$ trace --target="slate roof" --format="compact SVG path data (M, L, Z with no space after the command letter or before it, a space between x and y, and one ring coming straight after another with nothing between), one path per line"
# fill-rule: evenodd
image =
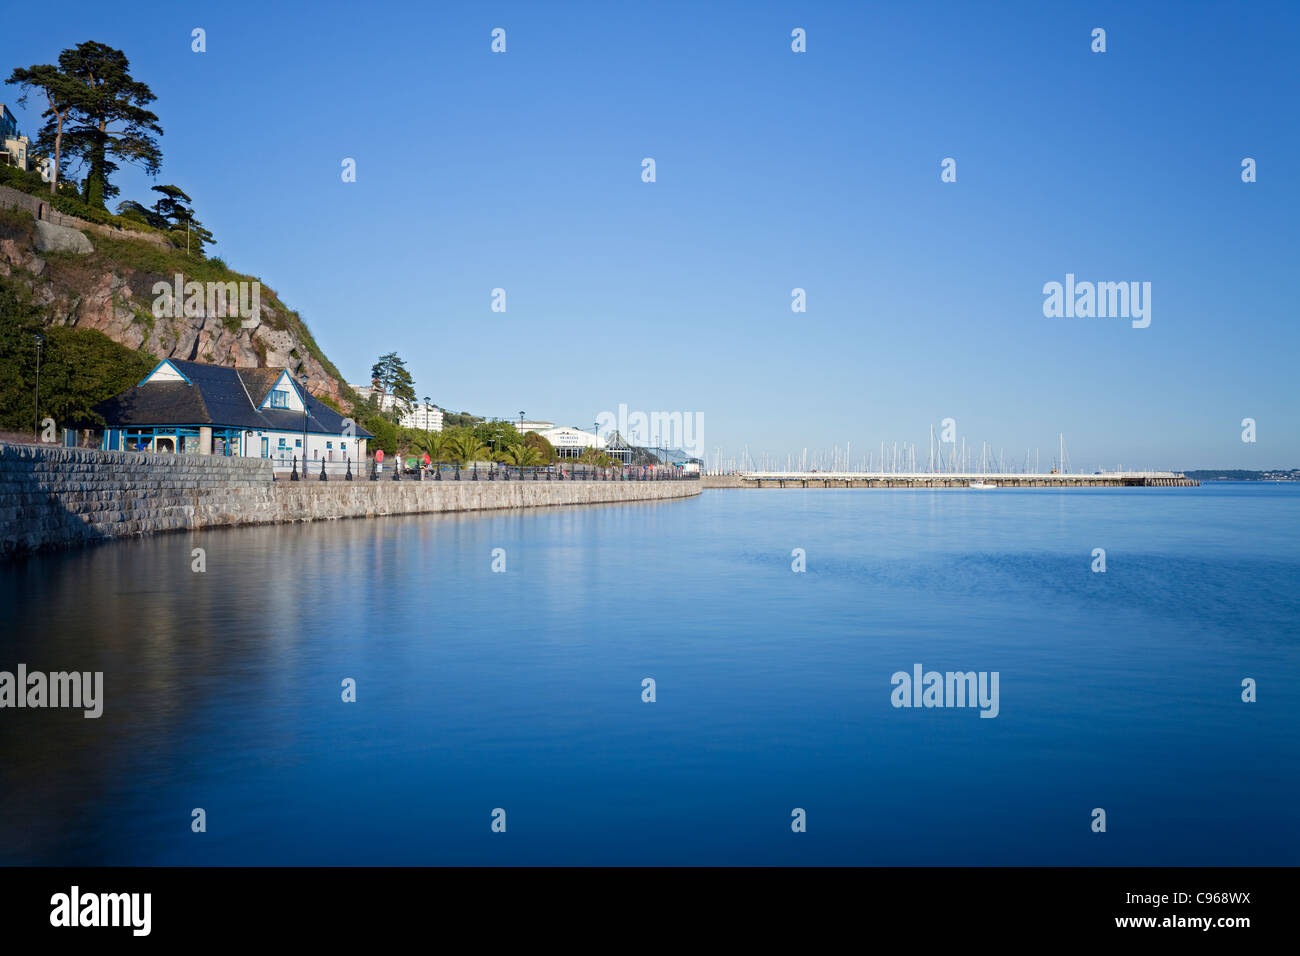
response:
M285 369L279 368L241 369L173 359L167 361L190 382L150 382L135 386L95 406L109 427L188 425L297 432L303 432L303 415L299 410L258 408ZM343 432L343 416L308 394L308 432L337 435ZM356 437L374 437L358 425L355 429Z

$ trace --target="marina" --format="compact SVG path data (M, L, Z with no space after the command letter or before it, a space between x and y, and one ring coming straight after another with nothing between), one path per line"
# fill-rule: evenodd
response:
M1170 471L1145 471L1101 472L1090 474L959 473L829 472L762 472L755 471L716 476L706 476L702 479L704 487L785 488L950 488L982 490L998 487L1198 487L1200 482L1181 473Z

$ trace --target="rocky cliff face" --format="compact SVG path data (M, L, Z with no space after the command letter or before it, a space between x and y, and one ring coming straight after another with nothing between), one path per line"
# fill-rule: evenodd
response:
M47 311L51 324L97 329L120 344L163 358L177 358L237 367L287 367L295 376L306 373L310 392L346 407L349 395L336 368L319 350L302 320L283 305L274 291L260 284L257 305L246 318L239 314L239 299L213 311L205 295L199 308L157 309L156 284L174 286L176 273L199 283L249 283L245 301L252 305L251 285L258 280L231 272L218 260L190 260L182 250L167 250L126 238L112 238L32 220L26 212L0 209L0 273L30 288L34 302Z

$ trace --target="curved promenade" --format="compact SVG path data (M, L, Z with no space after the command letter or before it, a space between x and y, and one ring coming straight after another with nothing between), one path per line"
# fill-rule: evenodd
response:
M464 511L664 500L699 495L700 481L484 480L441 481L339 480L273 481L271 460L195 455L156 454L0 443L0 557L127 536L213 527Z

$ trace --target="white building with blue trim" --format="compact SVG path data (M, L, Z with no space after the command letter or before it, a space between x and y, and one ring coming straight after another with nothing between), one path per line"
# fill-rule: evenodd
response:
M174 359L164 360L138 384L94 407L106 422L101 447L106 449L271 458L288 469L295 458L302 463L305 437L307 462L357 462L365 459L365 440L373 436L309 394L284 368L235 368Z

